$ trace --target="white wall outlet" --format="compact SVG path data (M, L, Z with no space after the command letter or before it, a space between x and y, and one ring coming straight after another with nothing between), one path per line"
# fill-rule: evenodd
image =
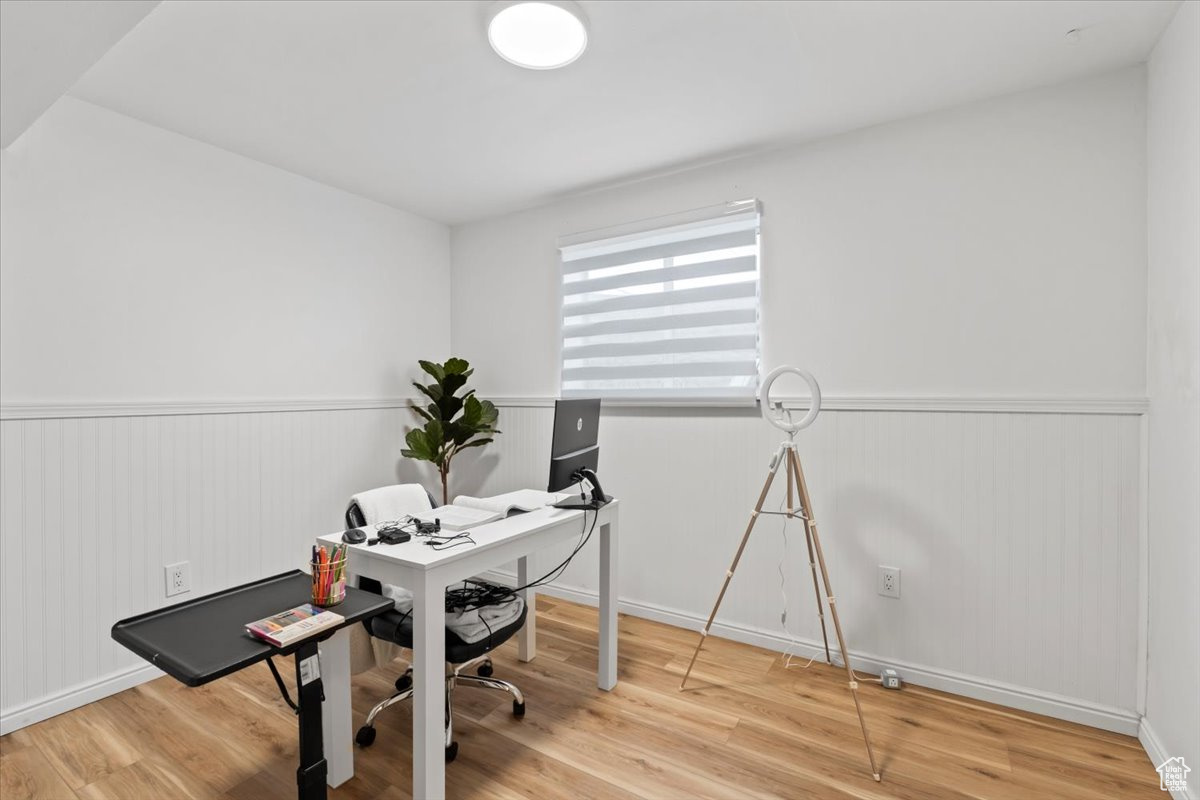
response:
M897 671L893 669L887 668L881 672L880 680L881 684L884 688L897 690L902 688L902 681Z
M901 572L900 568L880 565L878 566L877 583L877 591L879 595L888 597L899 598L901 588L900 584Z
M190 577L189 562L180 562L164 566L166 589L166 596L173 596L190 591Z

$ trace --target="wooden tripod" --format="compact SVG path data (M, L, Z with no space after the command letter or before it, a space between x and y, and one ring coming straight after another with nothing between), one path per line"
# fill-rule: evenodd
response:
M812 509L812 505L801 464L793 440L789 439L781 444L771 462L768 475L730 567L726 574L712 611L708 618L680 686L682 691L692 670L744 551L756 521L761 514L782 514L790 519L798 517L804 521L806 540L822 632L827 663L832 664L821 595L822 582L833 621L839 647L861 728L873 777L877 781L881 781L857 692L858 687L848 654ZM780 512L763 511L762 507L781 463L783 463L787 474L787 510ZM793 503L793 486L798 497L799 509ZM821 578L819 583L817 573L819 567Z

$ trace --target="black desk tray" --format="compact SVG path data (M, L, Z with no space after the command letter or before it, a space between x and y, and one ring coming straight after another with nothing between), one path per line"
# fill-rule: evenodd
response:
M188 686L200 686L275 655L287 655L302 644L327 638L340 628L385 612L393 607L392 601L379 595L348 587L345 601L328 609L346 618L342 624L296 643L285 649L277 648L245 633L245 624L270 616L311 601L311 577L299 569L125 619L114 624L111 634L113 639Z

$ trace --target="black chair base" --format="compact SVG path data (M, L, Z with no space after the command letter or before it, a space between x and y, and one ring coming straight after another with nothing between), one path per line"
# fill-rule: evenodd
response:
M453 721L452 698L456 686L463 684L505 691L513 696L512 714L517 718L525 717L526 705L523 694L514 684L493 677L494 670L489 656L484 655L453 667L446 678L446 692L445 696L446 716L445 756L447 762L453 761L458 755L458 743L453 740ZM370 747L376 739L375 719L385 708L410 698L413 692L412 669L411 665L395 682L397 691L370 710L364 725L356 732L355 741L358 746L364 748ZM462 674L472 667L476 667L476 675Z

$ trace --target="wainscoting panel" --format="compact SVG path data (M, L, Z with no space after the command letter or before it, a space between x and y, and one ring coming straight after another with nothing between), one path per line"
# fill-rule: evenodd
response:
M1138 568L1140 418L1136 413L870 410L830 410L797 436L851 651L907 668L906 678L1015 704L1034 697L1032 708L1122 730L1136 724L1139 605ZM363 488L416 479L437 491L430 471L398 458L403 434L413 415L402 407L138 415L23 416L0 421L0 604L0 728L5 732L136 683L154 673L108 638L115 620L166 604L163 565L189 560L192 584L192 597L301 565L314 534L339 529L346 497ZM763 481L780 434L747 409L613 408L603 413L600 473L606 490L622 500L621 595L625 610L698 628L706 617ZM805 655L820 638L801 527L761 518L718 617L717 633L784 648L792 635ZM451 493L490 494L546 483L553 408L542 401L501 405L501 434L492 447L467 452L454 464ZM596 591L595 546L586 548L557 583L558 591L585 599ZM882 598L875 591L877 565L901 568L901 599ZM547 571L566 556L568 548L541 556L538 566ZM783 503L782 478L767 501L770 509Z
M341 528L346 499L353 491L396 482L403 429L411 414L403 408L140 416L11 419L0 422L0 547L3 553L0 705L5 732L65 708L55 698L89 697L88 688L98 684L123 688L124 676L145 663L110 640L110 626L118 619L303 565L314 535ZM190 561L192 592L167 600L163 566L177 561Z
M957 676L942 687L1012 687L1012 694L1052 700L1032 707L1124 731L1135 732L1138 647L1139 416L1129 413L1004 413L828 410L797 438L846 634L853 652L872 654L871 662L909 665L915 673ZM627 610L667 620L692 620L695 628L706 618L767 473L768 461L782 435L747 409L607 409L601 422L600 476L606 491L621 499L621 596ZM802 526L764 515L759 521L718 616L718 631L759 643L782 643L796 635L806 656L820 636ZM460 490L488 494L544 484L553 409L529 402L501 409L502 434L492 449L457 475ZM588 547L557 583L570 596L587 597L596 591L595 547ZM901 568L901 598L892 600L875 592L878 565ZM785 499L782 473L765 507L778 510ZM565 552L540 559L541 572L556 565Z

